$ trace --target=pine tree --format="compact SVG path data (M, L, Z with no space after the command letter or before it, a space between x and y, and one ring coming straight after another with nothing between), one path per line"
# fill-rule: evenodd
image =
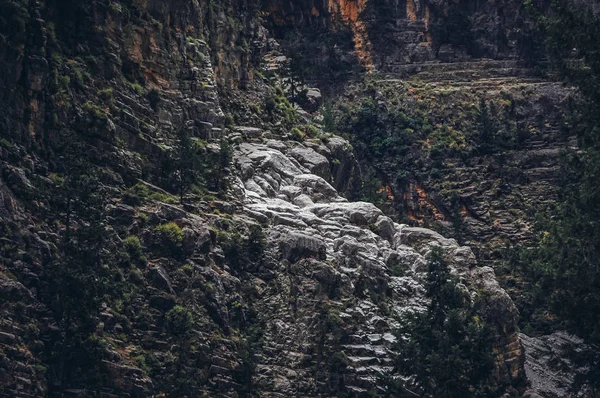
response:
M440 248L433 248L429 261L426 288L426 296L430 301L426 311L422 313L412 315L398 331L395 351L398 355L396 370L403 374L412 374L414 378L413 382L407 383L388 378L388 392L393 396L414 396L416 390L423 396L444 398L473 397L492 397L497 395L497 389L490 380L493 368L492 330L475 314L474 307L459 287L450 273L449 265L444 261Z
M491 116L490 108L484 98L481 98L479 108L477 114L477 121L480 130L479 133L480 147L483 153L490 153L493 147L493 142L496 132L495 126Z
M226 172L231 163L232 159L233 152L230 143L225 139L221 139L220 144L218 158L218 162L217 167L214 173L214 182L215 190L219 192L220 195L224 195L229 187Z
M173 156L173 162L175 166L177 181L177 192L179 196L181 205L183 204L185 195L189 192L193 185L202 182L201 163L200 155L196 149L188 129L184 125L178 130L177 137L177 144Z
M99 169L89 161L87 154L90 149L70 135L66 140L62 148L60 177L55 178L56 185L52 197L52 206L58 213L58 218L63 220L58 256L45 268L43 280L47 282L40 290L40 295L54 313L62 332L62 337L50 350L49 364L53 374L53 387L60 391L69 386L84 386L94 388L101 380L99 366L102 351L99 340L94 335L99 317L101 301L110 290L109 276L105 264L110 262L110 253L104 249L109 236L105 226L105 206L107 202L107 196L99 176Z

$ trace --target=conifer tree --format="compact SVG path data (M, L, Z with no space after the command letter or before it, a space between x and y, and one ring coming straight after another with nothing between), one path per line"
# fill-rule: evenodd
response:
M202 177L200 156L195 147L194 142L191 137L189 130L184 125L177 131L177 142L175 150L173 154L177 180L177 192L179 196L181 205L184 201L184 197L190 190L194 184L201 182Z
M392 376L387 378L388 395L398 397L415 396L417 390L422 396L441 398L478 397L492 397L497 395L497 388L491 380L493 365L492 330L476 315L468 297L459 289L439 248L433 248L429 260L426 287L426 296L430 301L425 312L412 315L403 321L403 326L398 330L395 351L398 356L395 369L401 374L414 376L412 382L404 382Z
M52 371L53 387L61 391L69 386L80 386L92 387L101 382L99 367L101 356L101 344L95 334L102 299L109 291L110 282L105 264L110 263L110 254L104 247L108 239L108 235L105 225L105 208L107 201L107 196L99 177L98 168L90 162L88 154L89 148L72 136L67 136L61 149L59 177L54 178L56 185L52 197L52 206L59 214L58 218L63 220L58 256L46 267L44 279L48 283L40 288L40 295L54 313L59 323L62 338L49 348L50 357L48 362Z

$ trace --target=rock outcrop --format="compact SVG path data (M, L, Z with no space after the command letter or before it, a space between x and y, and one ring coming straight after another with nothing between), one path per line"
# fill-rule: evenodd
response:
M538 337L530 337L523 334L519 334L526 352L525 370L531 389L525 392L524 396L533 398L540 397L556 398L570 396L585 397L590 392L585 390L579 392L575 395L572 391L571 387L576 374L580 371L570 360L566 359L564 354L565 350L569 351L580 352L586 347L581 339L563 332L556 332L550 335Z
M312 150L300 144L276 145L266 142L242 143L234 156L245 188L244 210L248 216L267 225L268 246L272 257L277 260L274 277L256 305L266 325L264 338L267 351L278 354L262 358L257 367L269 377L259 379L258 385L271 393L287 394L308 394L314 388L313 393L323 392L319 382L307 368L298 367L298 360L314 349L313 342L320 340L319 304L327 303L329 312L335 311L340 317L340 342L337 350L348 358L348 367L343 378L346 388L356 393L375 391L378 373L393 370L391 344L395 339L393 334L398 322L407 311L420 311L426 304L423 284L428 254L433 246L441 247L455 274L475 295L480 294L491 298L485 315L486 321L496 325L501 336L498 345L497 370L500 377L516 382L522 377L523 353L515 328L517 313L512 301L496 282L493 270L487 267L480 268L471 250L430 230L394 223L371 203L349 202L322 178L310 173L312 163L308 154ZM301 151L307 154L299 163L293 155ZM288 376L291 372L297 375L291 383ZM401 269L403 276L392 275Z

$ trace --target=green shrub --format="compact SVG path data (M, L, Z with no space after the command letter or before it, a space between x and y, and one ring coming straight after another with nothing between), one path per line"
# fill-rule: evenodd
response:
M399 264L395 264L391 267L392 275L392 276L399 277L405 276L404 275L404 268Z
M106 111L97 105L94 104L88 101L83 106L83 110L89 115L94 118L101 120L105 120L107 119L107 115Z
M231 233L221 230L217 230L217 240L218 244L222 247L225 257L231 266L236 267L240 266L242 260L245 256L244 249L244 244L243 239L241 234L237 231Z
M85 86L85 82L84 75L80 68L74 64L70 64L72 70L75 83L77 84L79 88L84 88Z
M64 60L62 56L59 52L52 52L50 56L50 60L53 65L53 66L57 67L62 65L64 62Z
M285 121L290 124L297 122L297 113L292 104L284 97L276 97L276 103L279 98L279 102L276 108L278 112L282 115Z
M11 149L13 146L13 144L5 138L1 138L0 141L0 146L1 146L7 149Z
M123 195L123 201L127 204L133 206L137 206L142 204L149 198L151 193L149 187L143 184L139 183L134 186L126 190Z
M127 204L131 206L138 206L143 204L149 201L153 200L165 203L177 203L178 199L174 196L163 192L159 192L153 191L146 185L142 183L138 183L125 191L123 195L123 201Z
M225 121L225 126L227 127L231 127L235 124L234 117L230 114L226 114Z
M125 86L139 95L144 95L145 90L143 86L137 82L132 82L124 78L123 77L122 81Z
M306 129L306 133L309 137L313 138L317 138L321 135L319 129L312 125L307 125Z
M193 265L189 264L185 264L179 269L188 275L192 275L194 271L194 269Z
M67 93L68 91L71 80L70 77L65 75L66 76L63 76L57 77L57 83L56 81L57 86L61 93Z
M134 83L130 85L130 89L131 88L139 95L143 95L144 93L144 88L138 83Z
M98 96L106 103L112 103L114 96L114 94L112 88L106 88L98 91Z
M137 268L131 268L130 272L129 273L129 280L133 283L139 285L140 285L145 282L143 273Z
M137 259L141 257L142 255L142 246L140 240L135 236L129 236L123 240L124 245L126 250L131 257Z
M292 128L290 132L292 136L292 140L293 139L296 141L304 141L305 136L303 132L299 129L295 127L293 128Z
M47 367L44 366L40 364L36 364L35 367L34 367L37 373L45 373L47 371Z
M333 115L332 108L330 104L324 106L323 112L323 122L322 120L323 129L327 132L333 133L337 128L335 119Z
M155 232L157 233L160 243L173 252L178 252L181 248L183 240L183 230L174 222L170 222L168 223L159 225L155 228Z
M187 334L191 331L194 322L193 317L190 311L179 305L177 305L167 312L165 319L165 326L167 330L171 333L175 335L182 336Z

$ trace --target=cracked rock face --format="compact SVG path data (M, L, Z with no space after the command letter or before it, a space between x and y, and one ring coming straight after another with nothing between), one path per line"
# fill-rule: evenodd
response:
M275 145L257 141L240 144L233 158L243 185L245 215L267 226L269 256L276 260L274 272L255 307L266 325L263 354L259 362L256 383L260 390L274 394L313 394L323 391L325 380L319 380L310 369L307 358L321 338L334 339L330 335L324 336L319 320L323 304L327 302L328 317L334 312L339 320L340 336L331 346L344 355L348 366L343 379L346 389L357 393L375 388L378 373L393 370L390 347L395 339L393 333L404 312L422 310L426 304L424 282L428 254L433 246L440 246L453 271L473 295L485 294L492 298L484 316L499 329L501 337L498 346L497 372L499 376L511 380L521 376L523 364L521 345L515 333L517 311L509 297L499 286L490 267L479 267L471 248L459 246L454 239L448 239L431 230L395 223L371 203L346 201L323 177L311 173L315 165L315 159L328 160L303 144L290 149L285 145ZM392 267L402 267L402 276L392 276Z
M525 349L526 358L525 363L525 372L531 388L525 393L524 397L535 398L539 397L556 398L569 396L580 397L588 396L589 391L579 391L575 396L570 389L577 372L582 370L577 368L570 360L565 357L565 350L573 350L579 353L584 346L584 341L575 336L560 331L552 334L538 337L531 337L520 333L519 336Z

